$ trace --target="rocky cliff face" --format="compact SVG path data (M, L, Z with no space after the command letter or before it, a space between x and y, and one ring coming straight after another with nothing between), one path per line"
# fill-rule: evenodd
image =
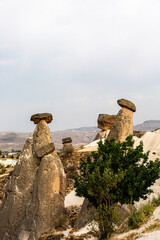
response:
M55 224L62 216L64 208L65 186L65 175L62 164L55 150L54 145L51 140L50 131L46 121L42 119L37 125L34 132L27 140L25 144L21 155L9 181L8 182L5 191L5 196L0 211L0 240L38 240L41 234L55 228Z

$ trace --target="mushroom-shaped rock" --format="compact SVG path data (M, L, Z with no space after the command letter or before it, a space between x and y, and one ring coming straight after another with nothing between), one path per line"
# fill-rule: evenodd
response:
M133 111L134 113L136 111L136 107L135 104L130 101L129 101L125 99L120 99L116 102L122 107L124 107Z
M134 104L127 100L121 99L122 100L118 100L118 105L120 101L120 103L122 107L118 113L111 129L107 138L108 139L114 138L117 141L115 142L121 141L121 142L126 140L126 139L129 135L133 135L133 112L134 112L136 108Z
M116 116L116 115L103 114L99 114L97 122L98 124L98 128L102 129L103 130L109 130L112 126L115 120Z
M54 149L54 145L51 141L51 137L49 127L45 120L41 120L37 125L32 135L27 139L22 152L11 176L6 186L4 199L0 209L0 239L7 240L25 240L23 239L32 240L38 240L42 234L53 230L62 217L64 212L65 184L65 175L62 163L59 157Z
M74 149L71 143L72 141L73 140L69 137L64 138L62 140L63 148L62 152L66 154L71 154L74 150Z
M30 120L34 122L36 124L38 124L41 120L45 120L48 124L49 123L53 120L52 114L48 113L38 113L33 115L32 115Z

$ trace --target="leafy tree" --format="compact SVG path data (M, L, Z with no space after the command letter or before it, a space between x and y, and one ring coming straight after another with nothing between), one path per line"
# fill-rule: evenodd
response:
M0 157L2 154L2 150L0 150Z
M142 141L134 150L133 146L134 142L131 135L123 142L115 142L115 139L107 140L106 138L105 143L99 142L98 152L92 152L85 162L82 158L80 161L79 174L74 176L76 192L78 196L86 197L95 207L97 211L98 221L100 232L100 239L108 239L113 231L113 227L116 208L116 203L126 204L131 203L133 204L141 198L146 199L147 195L153 191L147 187L149 187L159 178L160 166L160 160L156 159L154 162L148 159L149 152L143 154L143 145Z

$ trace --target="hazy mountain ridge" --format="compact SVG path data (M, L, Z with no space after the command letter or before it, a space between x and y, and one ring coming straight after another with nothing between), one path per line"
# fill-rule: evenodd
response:
M152 131L158 128L160 128L160 120L149 120L145 121L141 124L136 125L132 128L134 128L134 130L141 131Z
M62 147L62 138L67 137L71 137L73 142L74 147L76 148L82 145L85 145L93 141L98 131L100 131L101 130L96 127L82 127L80 128L63 130L59 131L51 132L51 136L53 141L54 142L57 149L61 149ZM17 150L22 150L24 144L27 138L30 134L31 133L21 132L0 132L0 149L4 151L11 151L12 149ZM160 128L160 120L149 120L145 121L141 124L135 125L133 128L138 131L152 131L158 128Z
M79 146L87 144L93 141L99 129L95 127L81 127L83 128L71 129L63 130L59 131L51 132L51 136L53 141L54 142L57 149L62 149L62 138L69 137L71 137L73 142L72 142L75 148L79 147ZM12 149L17 150L22 150L24 144L30 133L16 132L0 132L0 149L3 151L11 151Z

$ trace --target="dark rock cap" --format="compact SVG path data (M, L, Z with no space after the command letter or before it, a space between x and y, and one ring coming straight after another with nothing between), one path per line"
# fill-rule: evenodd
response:
M48 124L49 123L53 120L52 114L48 113L38 113L33 115L32 115L30 119L32 121L36 124L38 124L41 120L45 120Z
M63 145L65 143L71 143L72 141L71 137L65 137L67 138L63 138L62 141Z
M119 106L127 108L134 112L136 111L136 107L135 104L130 101L129 101L125 99L120 99L117 101L118 105L121 105Z

